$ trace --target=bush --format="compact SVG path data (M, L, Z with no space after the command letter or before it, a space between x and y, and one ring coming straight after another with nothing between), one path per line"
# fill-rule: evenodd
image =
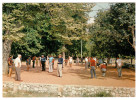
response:
M84 93L83 96L84 97L112 97L111 93L106 93L106 91L102 91L102 92L95 93L97 94L88 95L88 93Z
M93 96L96 97L111 97L113 96L109 93L107 93L104 91L102 92L97 93Z

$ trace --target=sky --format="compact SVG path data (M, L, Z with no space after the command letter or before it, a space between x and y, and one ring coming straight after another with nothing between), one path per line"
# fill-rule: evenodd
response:
M96 4L92 9L92 10L89 14L90 18L91 17L89 21L87 22L89 23L93 23L94 22L94 18L96 15L98 11L99 10L104 9L102 10L109 9L110 6L109 3L96 3Z

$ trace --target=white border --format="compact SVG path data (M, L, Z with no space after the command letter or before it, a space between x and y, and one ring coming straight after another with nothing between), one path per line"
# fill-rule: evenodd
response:
M61 3L67 3L65 2L70 3L75 3L88 2L86 3L92 2L90 3L99 2L121 2L119 3L126 2L136 2L136 0L110 0L112 1L108 0L102 0L104 1L100 0L3 0L5 1L0 1L0 19L1 17L0 22L1 23L0 26L1 31L0 32L1 32L0 37L1 42L0 43L0 73L1 71L0 76L0 100L7 99L14 100L19 99L23 100L21 99L34 99L32 100L40 99L38 98L3 98L2 95L2 80L3 82L2 77L2 3L28 3L32 2L43 3L52 3L50 2L54 3L58 3L56 2ZM86 100L90 100L93 99L100 100L107 99L105 100L116 99L123 100L121 99L127 100L131 99L132 100L137 100L137 97L128 97L130 98L126 97L122 98L124 97L120 97L104 98L94 98L96 97L87 98L83 97L85 98L81 97L77 98L69 98L71 97L67 98L39 98L44 100L46 99L50 99L57 100L57 99L64 100L62 99L71 100L69 99L84 100L82 99ZM137 11L137 6L136 9ZM137 73L137 68L136 71ZM136 95L137 96L137 92ZM137 91L137 88L136 89Z

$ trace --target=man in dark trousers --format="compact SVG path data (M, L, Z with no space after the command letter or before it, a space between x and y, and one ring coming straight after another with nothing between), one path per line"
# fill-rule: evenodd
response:
M42 71L46 71L45 70L46 58L45 59L44 55L42 55L41 60L42 67Z
M33 68L35 68L35 63L36 57L35 55L32 59L33 63Z

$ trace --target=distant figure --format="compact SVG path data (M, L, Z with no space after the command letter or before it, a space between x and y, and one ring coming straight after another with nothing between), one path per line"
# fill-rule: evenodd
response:
M121 59L117 58L117 62L116 60L117 64L118 76L121 77L122 75L122 67L123 63Z
M70 67L72 67L72 61L73 61L72 57L70 57L69 62Z
M55 60L53 56L52 64L53 70L54 68L54 62Z
M44 56L45 55L42 55L41 60L42 67L42 71L45 71L46 67L45 69L46 59Z
M68 60L68 59L63 60L65 61L65 66L67 66Z
M62 77L62 69L63 59L60 53L58 60L57 71L57 75L58 77Z
M11 77L13 65L13 59L12 61L13 56L10 56L8 59L8 63L9 71L9 75L7 76Z
M102 76L105 77L107 68L105 61L104 63L100 65L100 68L102 72Z
M15 80L17 81L21 81L20 72L21 68L20 70L21 66L21 59L20 61L21 55L19 54L17 58L16 58L14 62L15 64Z
M29 59L28 57L26 61L27 71L29 71Z
M83 65L83 58L81 58L81 65Z
M88 68L90 68L90 63L91 57L88 57Z
M88 63L89 65L88 61L88 57L85 57L85 69L89 68L88 67Z
M33 63L33 68L35 68L35 63L36 57L35 55L32 59Z
M52 63L53 59L53 58L50 54L49 61L49 72L53 72L53 66L52 68L53 65L53 61Z
M103 60L100 58L98 61L99 67L102 63L103 65Z
M36 67L38 67L39 57L36 57Z
M39 57L39 62L41 68L41 57Z
M31 56L29 56L29 64L31 67Z
M79 65L79 57L77 55L76 61L76 65Z
M95 65L95 60L92 58L91 57L90 65L91 77L92 79L93 77L93 72L94 74L95 79L96 78Z

